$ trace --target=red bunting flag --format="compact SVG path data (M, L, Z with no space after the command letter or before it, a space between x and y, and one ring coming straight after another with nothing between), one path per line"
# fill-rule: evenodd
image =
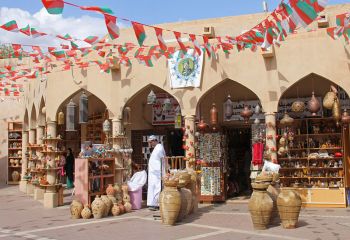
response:
M69 45L61 44L61 48L64 49L69 49Z
M64 40L72 40L72 37L68 34L67 34L63 36L61 35L56 35L56 37L57 37Z
M141 45L142 47L144 41L146 38L145 29L144 31L144 26L142 24L135 22L132 21L132 25L138 42L141 48Z
M305 27L313 22L317 17L317 13L313 7L306 2L299 0L290 0L290 4L293 10L294 10L292 16L299 21L297 22L299 23L304 27Z
M164 51L166 51L167 47L162 35L162 31L164 31L160 28L156 27L154 27L158 41L160 49Z
M18 32L19 30L17 24L15 20L11 20L13 21L10 21L6 23L0 27L1 28L8 31L14 32Z
M336 22L337 26L346 26L350 24L350 13L344 13L342 14L336 15Z
M177 41L182 51L185 53L187 52L187 48L186 47L182 41L181 37L181 33L179 32L174 31L174 34Z
M35 28L31 28L30 32L31 30L31 35L33 38L37 38L38 37L48 35L46 33L38 32Z
M119 28L117 24L117 17L105 14L104 16L105 18L105 22L110 38L113 40L119 37ZM105 41L104 38L103 40Z
M90 6L81 6L80 8L81 10L94 11L99 12L103 14L113 14L113 12L110 8L106 7Z
M44 6L50 15L51 14L60 14L62 13L64 8L64 4L63 0L42 0L42 2Z
M209 42L209 38L207 36L203 36L204 46L207 53L208 57L211 57L213 54L213 50Z
M20 32L28 36L32 35L31 34L30 28L28 23L28 25L27 26L21 29L20 28Z
M190 38L190 39L194 45L195 50L199 56L200 56L202 52L199 44L197 40L196 41L196 36L193 34L189 34Z
M84 41L92 45L98 42L98 37L96 36L88 36L88 37L84 39Z

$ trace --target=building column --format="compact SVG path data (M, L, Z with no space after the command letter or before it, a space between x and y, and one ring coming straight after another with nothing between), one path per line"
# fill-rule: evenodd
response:
M43 144L44 130L45 127L43 126L37 126L36 133L36 143L39 145Z
M194 143L195 139L194 135L195 131L195 116L193 115L187 115L184 117L185 123L184 132L184 136L185 142L184 140L185 149L186 167L188 170L191 169L193 170L195 165L195 152Z
M123 130L122 119L120 118L115 118L113 119L112 120L112 130L113 144L113 148L118 149L122 148L121 147L121 141L120 139L116 139L116 137L121 136L123 136Z
M21 174L21 180L19 186L19 190L22 192L26 193L27 184L27 180L22 178L25 176L28 166L28 161L26 153L29 140L29 132L27 131L23 131L22 134L22 155Z
M269 159L267 159L273 162L273 163L277 163L277 153L276 134L276 114L274 113L265 113L266 133L266 152L268 153Z
M46 187L46 190L44 194L44 207L47 208L53 208L58 206L58 192L57 194L55 183L56 185L56 174L57 174L55 170L48 170L47 172L46 179L49 183L49 184L54 186L52 186ZM47 124L47 136L49 136L52 138L56 138L57 136L57 123L54 121L49 121ZM53 160L49 162L49 166L52 168L56 167L55 166L55 161L53 161L55 157L55 153L51 154L50 152L50 156ZM48 147L52 147L52 149L55 149L56 145L56 141L48 141Z
M30 129L29 132L29 144L30 144L32 145L36 143L36 129Z

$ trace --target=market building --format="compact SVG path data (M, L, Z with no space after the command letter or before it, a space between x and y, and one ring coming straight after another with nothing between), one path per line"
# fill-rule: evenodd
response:
M265 159L277 162L281 165L280 173L282 186L297 188L306 206L346 207L346 188L350 187L349 136L348 123L341 125L341 115L334 121L332 112L322 107L322 101L333 85L342 109L349 108L350 47L341 41L336 41L327 36L326 27L335 26L335 15L350 11L350 4L327 6L322 18L309 25L310 31L299 29L298 33L289 35L279 48L275 46L266 51L233 51L229 54L219 51L216 58L210 58L204 53L198 69L201 75L199 86L176 88L177 81L171 82L169 74L171 64L163 57L154 62L154 67L147 67L132 59L132 66L115 65L109 73L101 73L97 65L85 69L77 68L67 71L53 71L44 78L39 78L29 82L25 92L22 133L22 165L20 190L44 199L45 207L54 207L58 205L55 170L47 171L47 187L36 187L23 178L29 169L35 169L36 149L45 144L47 149L40 152L49 158L59 160L59 152L71 147L77 155L83 143L103 144L107 142L120 150L115 163L114 181L123 181L132 174L132 163L145 170L150 151L146 137L154 133L164 145L168 156L179 157L181 164L201 171L200 202L224 201L230 197L250 192L250 177L261 168L263 155L254 160L260 161L255 166L250 162L259 151L265 152ZM259 23L267 13L163 24L158 27L197 34L205 34L214 41L215 36L237 35ZM122 29L117 43L131 42L137 44L132 29ZM184 75L193 70L193 62L181 62L177 70ZM321 106L315 110L305 107L313 93ZM149 33L145 45L157 44L156 36ZM112 130L105 133L103 124L107 118L110 122ZM284 119L283 112L288 112L295 120ZM291 105L296 101L301 101L299 108ZM164 33L164 40L174 38ZM97 55L93 53L89 58L96 59ZM176 44L176 40L169 40L169 44Z

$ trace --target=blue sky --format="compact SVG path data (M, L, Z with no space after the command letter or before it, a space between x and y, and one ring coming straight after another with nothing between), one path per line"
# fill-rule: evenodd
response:
M109 7L114 11L115 15L148 24L155 24L168 22L192 20L245 14L261 12L262 10L262 0L216 0L212 1L206 0L179 0L175 1L159 0L149 1L145 0L68 0L67 1L78 5L95 6L105 6ZM0 7L16 8L20 8L27 11L32 14L38 12L42 8L42 4L40 0L0 0ZM66 6L63 15L65 17L77 17L89 14L71 6ZM274 9L281 0L267 0L268 4L270 10ZM329 0L329 4L349 3L349 0ZM98 15L93 13L91 16L95 17L99 17Z

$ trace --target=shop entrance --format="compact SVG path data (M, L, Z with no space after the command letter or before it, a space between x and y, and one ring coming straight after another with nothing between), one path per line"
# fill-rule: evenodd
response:
M250 168L252 156L251 151L251 126L241 127L225 127L223 130L226 136L228 149L227 168L227 177L226 175L227 183L227 198L230 198L240 196L251 196L250 173Z

